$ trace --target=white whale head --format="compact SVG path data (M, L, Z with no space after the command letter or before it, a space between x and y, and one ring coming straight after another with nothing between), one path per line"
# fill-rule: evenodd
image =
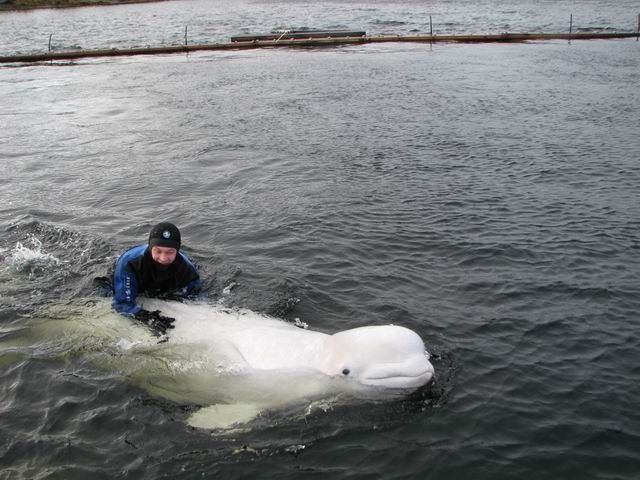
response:
M325 355L319 370L328 375L344 377L356 382L361 386L397 390L412 390L428 384L433 378L434 370L424 346L422 339L413 331L403 327L391 325L371 326L357 328L340 332L328 337L325 344Z

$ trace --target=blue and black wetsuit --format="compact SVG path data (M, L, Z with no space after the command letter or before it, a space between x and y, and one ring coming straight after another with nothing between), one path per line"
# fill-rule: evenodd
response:
M196 296L201 287L201 281L197 270L189 258L184 254L178 251L175 261L170 265L165 267L153 261L148 243L131 248L117 259L113 276L113 284L114 294L112 306L118 312L125 315L134 316L143 309L136 302L138 294L143 293L150 297L166 294L173 294L182 297Z

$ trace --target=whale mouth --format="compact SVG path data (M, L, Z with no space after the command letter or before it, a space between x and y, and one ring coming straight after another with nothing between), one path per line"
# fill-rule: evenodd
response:
M361 380L361 383L368 386L373 386L394 389L407 389L418 388L427 384L433 379L433 371L423 371L425 372L415 375L368 377Z
M394 364L376 368L369 372L361 378L360 382L365 385L394 389L407 389L418 388L429 383L433 379L434 373L433 366L425 359L421 359L421 368L414 368L409 369L400 367L406 367L406 363L402 364ZM415 362L411 362L413 365L415 367Z

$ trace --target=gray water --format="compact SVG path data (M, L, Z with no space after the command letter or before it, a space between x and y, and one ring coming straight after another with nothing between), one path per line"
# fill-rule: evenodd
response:
M0 439L2 478L439 478L636 478L640 472L639 374L640 240L639 191L640 43L626 40L492 45L370 45L330 49L266 50L93 60L0 69L0 230L0 322ZM173 220L182 228L186 251L199 263L212 302L231 284L230 303L309 323L309 328L329 333L366 324L398 323L419 332L434 355L437 379L433 389L402 401L339 407L293 419L282 412L268 416L247 432L226 436L185 426L191 406L164 401L95 366L82 355L54 356L48 343L15 345L26 322L53 307L79 309L97 295L91 279L106 272L118 252L143 240L155 221ZM120 36L118 11L136 11L165 25L176 11L208 12L217 2L170 2L161 4L1 15L0 20L48 17L62 26L72 14L105 21L89 47ZM282 11L344 12L344 3L239 3L264 16L259 26L268 29ZM589 2L589 14L602 10L603 19L620 18L621 3ZM376 2L367 23L384 11L403 12L420 4ZM475 3L479 18L499 18L505 4ZM432 8L454 13L469 9L469 2L439 3ZM462 31L490 31L498 22L462 25ZM515 11L537 11L538 4L513 2ZM70 38L90 22L84 19L64 33ZM16 43L2 51L36 48L34 44ZM363 28L336 14L336 23ZM566 2L552 8L569 11L576 5ZM310 27L312 16L293 20ZM157 44L157 29L144 40Z

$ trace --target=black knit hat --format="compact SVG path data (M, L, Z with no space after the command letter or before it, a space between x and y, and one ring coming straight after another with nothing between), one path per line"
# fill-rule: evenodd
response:
M157 246L174 248L178 250L180 249L181 241L181 237L179 229L171 223L167 222L162 222L153 227L149 236L149 247Z

